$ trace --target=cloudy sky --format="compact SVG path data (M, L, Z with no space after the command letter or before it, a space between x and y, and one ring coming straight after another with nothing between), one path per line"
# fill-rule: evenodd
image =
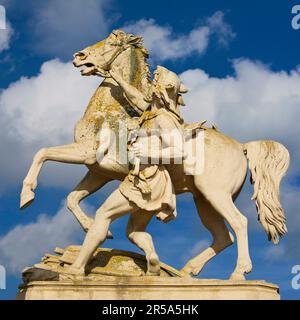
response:
M204 0L175 2L153 0L146 7L141 1L101 0L52 0L36 1L1 0L0 4L6 8L7 17L6 30L0 30L0 122L1 126L0 151L0 262L7 270L7 290L0 291L0 298L14 298L23 268L37 262L47 252L52 252L55 247L81 243L84 235L64 204L66 196L85 174L86 168L63 164L46 163L41 174L34 204L23 212L19 211L19 191L33 156L41 147L59 145L72 142L74 124L82 116L89 99L100 82L100 78L83 78L70 62L74 52L105 38L112 29L120 28L144 36L146 46L150 51L151 69L159 64L177 72L190 90L186 97L185 119L192 122L206 119L211 123L216 123L223 132L243 142L259 139L274 139L286 145L291 154L291 168L282 185L282 201L286 211L289 233L277 247L270 244L258 222L254 203L250 201L252 188L247 181L237 204L249 220L249 233L250 251L254 267L247 279L263 279L280 285L282 297L286 299L300 299L300 291L291 289L292 267L300 263L299 237L300 233L300 144L300 49L299 45L300 33L291 27L292 7L298 2L281 0L263 5L261 1L253 0L247 8L239 1ZM190 195L183 195L178 198L178 219L166 226L154 220L150 226L161 260L178 268L209 245L211 237L201 224ZM233 246L209 263L199 277L227 279L234 268L237 246ZM125 237L126 217L111 226L116 239L106 242L105 246L132 250L137 250ZM116 184L112 183L85 201L84 209L92 216Z

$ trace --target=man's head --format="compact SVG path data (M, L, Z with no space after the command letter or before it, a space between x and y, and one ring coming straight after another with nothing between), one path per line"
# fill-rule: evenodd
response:
M188 90L181 82L178 76L173 72L161 66L158 66L154 73L154 81L155 93L157 97L161 99L165 106L173 112L179 115L179 110L180 106L184 106L185 105L181 94L188 92Z

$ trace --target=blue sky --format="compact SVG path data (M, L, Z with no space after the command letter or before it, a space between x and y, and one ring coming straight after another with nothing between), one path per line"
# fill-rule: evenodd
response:
M0 264L6 267L8 275L7 290L0 291L0 299L14 299L22 268L38 261L44 253L52 251L55 247L76 243L80 244L84 235L65 207L64 199L83 176L85 169L70 165L47 163L41 174L34 204L23 212L18 209L20 187L34 153L41 147L71 142L73 126L82 114L89 99L101 79L81 78L78 71L69 63L74 52L105 38L112 29L119 28L138 32L145 37L145 44L150 50L152 69L157 63L179 73L191 92L186 96L187 107L183 112L188 122L205 119L217 123L221 130L241 141L260 139L273 139L284 143L291 152L291 168L282 185L282 201L286 210L289 232L277 248L268 242L262 228L256 220L255 204L250 201L252 188L247 182L237 204L249 219L249 245L254 267L247 279L263 279L280 285L282 299L299 299L300 291L291 289L292 266L300 264L299 235L300 176L298 164L300 159L299 144L300 89L299 46L300 32L291 28L291 8L300 1L279 0L274 3L253 0L249 4L236 0L210 0L175 2L151 0L151 2L106 0L68 1L52 0L0 1L5 6L11 32L5 39L4 30L0 30L0 119L2 131L0 142L1 151L0 192ZM154 220L148 229L153 235L161 260L178 268L182 267L189 258L198 253L210 242L210 235L201 224L190 195L183 195L178 198L178 219L166 226ZM200 275L201 278L228 278L234 267L236 256L236 245L226 250L208 264ZM107 242L104 246L137 250L125 237L126 217L114 223L112 230L116 239ZM117 184L113 183L84 201L84 207L91 216ZM176 49L171 54L167 49L171 47Z

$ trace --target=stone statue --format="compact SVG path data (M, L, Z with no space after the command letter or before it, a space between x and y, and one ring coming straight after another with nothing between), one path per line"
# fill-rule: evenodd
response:
M75 262L66 272L84 275L86 266L99 244L103 243L107 236L109 224L116 219L131 212L131 218L129 224L129 239L145 252L148 266L146 275L160 275L160 268L159 259L155 251L151 236L144 231L153 215L166 222L176 218L175 210L176 204L174 188L169 173L164 165L154 164L144 164L140 162L140 166L136 173L132 169L116 191L114 191L97 212L95 220L88 232L81 250ZM111 77L122 87L125 95L134 109L146 110L140 118L140 127L153 131L157 130L165 133L161 134L163 148L158 142L150 151L146 147L148 143L143 144L140 137L129 147L133 149L134 156L141 157L145 159L149 157L156 163L183 157L183 145L177 142L182 135L183 121L178 112L178 99L181 93L186 91L176 74L162 67L158 67L155 72L151 99L126 82L113 68L110 72ZM170 132L175 139L169 139Z
M147 225L152 217L157 215L162 220L171 220L175 215L175 194L189 192L193 194L200 218L213 237L213 244L188 262L177 275L181 276L198 275L206 263L223 250L234 242L234 238L228 229L225 222L229 224L236 236L238 254L236 266L229 279L238 281L245 279L245 274L251 272L252 268L248 247L247 219L237 208L234 203L242 188L246 177L249 163L254 191L253 199L256 203L259 219L270 240L276 244L287 231L284 212L280 203L279 190L281 180L287 171L289 164L289 153L282 144L272 141L255 141L243 144L225 135L215 128L209 128L202 123L184 124L178 111L183 103L181 94L187 91L175 74L162 67L157 68L152 82L147 62L148 53L142 44L143 38L118 30L112 32L107 39L74 54L74 66L83 68L81 72L84 76L97 75L105 78L94 94L82 118L75 127L75 142L68 145L41 149L35 156L29 171L24 181L21 196L21 208L28 206L34 199L34 191L37 186L37 178L44 162L48 160L74 164L85 164L89 171L85 177L68 197L68 207L85 231L89 231L78 256L72 256L72 267L64 268L81 274L84 266L100 242L110 235L108 228L111 221L125 213L132 212L127 230L128 238L145 251L147 260L147 270L149 274L159 274L159 261L149 234L145 232ZM203 151L204 164L202 171L192 170L187 175L184 161L176 163L177 152L185 159L189 157L191 151L184 148L179 150L164 140L165 148L171 148L172 160L167 164L143 165L142 158L150 155L143 148L143 139L138 139L128 147L133 156L133 163L118 161L111 154L111 150L116 150L121 138L111 139L110 134L105 133L105 127L120 137L121 125L133 121L143 127L148 123L157 128L170 125L183 137L185 131L191 131L186 140L196 141L200 133L204 136ZM92 194L111 180L122 180L120 187L110 196L99 210L94 221L85 214L79 205L80 201ZM155 191L155 202L141 201L140 193L147 194ZM158 154L151 154L152 159L161 160L161 150ZM158 188L152 188L157 185L155 179L162 181ZM203 160L198 158L192 166ZM149 178L153 173L153 181Z

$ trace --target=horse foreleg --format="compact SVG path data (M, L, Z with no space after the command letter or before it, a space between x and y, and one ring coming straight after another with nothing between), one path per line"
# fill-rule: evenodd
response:
M68 195L67 200L67 207L73 214L78 221L82 228L87 232L90 226L93 222L93 219L85 214L79 205L81 201L98 190L107 183L110 179L103 176L94 174L93 172L89 171L86 175L73 191ZM111 232L108 236L112 237Z
M65 145L56 147L44 148L38 151L34 157L33 161L27 175L24 180L21 195L20 207L24 208L31 204L34 199L35 195L33 191L37 188L37 178L45 161L51 160L52 161L75 164L90 164L97 160L95 158L95 153L93 149L86 146L73 143L74 144Z
M234 243L234 237L229 231L225 223L223 218L213 207L209 202L202 197L194 198L198 213L204 226L210 231L213 237L213 242L211 246L203 251L198 255L187 262L187 263L181 271L188 275L192 275L197 276L201 271L206 264L214 257L223 250L229 246Z

